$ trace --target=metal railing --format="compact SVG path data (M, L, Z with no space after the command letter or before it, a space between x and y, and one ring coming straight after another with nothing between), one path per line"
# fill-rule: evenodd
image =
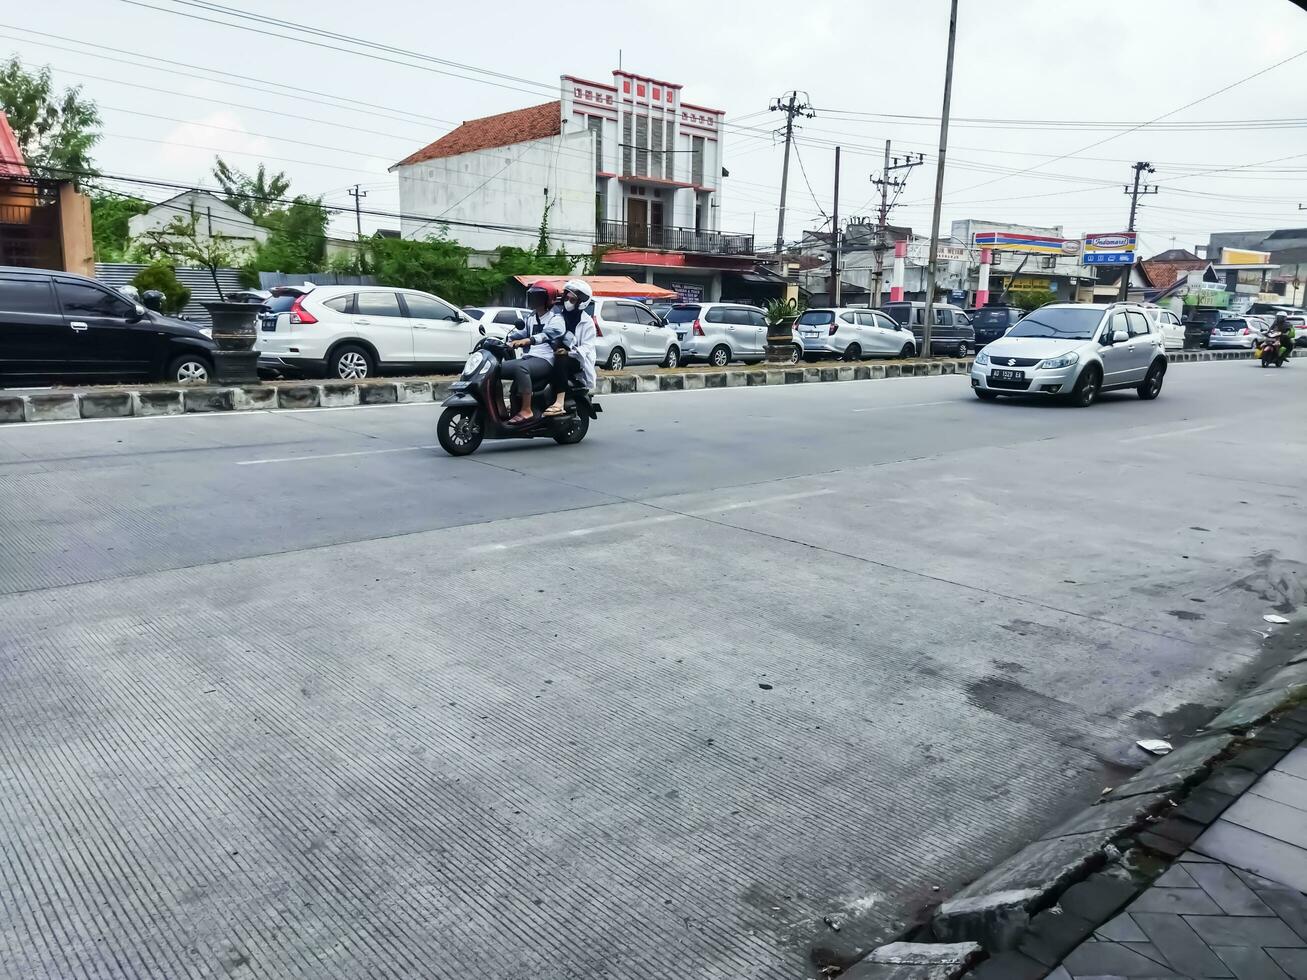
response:
M599 221L597 231L597 243L603 245L617 245L674 251L726 255L754 255L754 240L752 235L731 234L670 226L632 223L621 221Z

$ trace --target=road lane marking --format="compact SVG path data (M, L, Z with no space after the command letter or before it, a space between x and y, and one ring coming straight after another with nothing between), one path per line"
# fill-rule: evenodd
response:
M238 461L236 465L246 466L253 465L275 464L341 458L426 450L433 450L440 447L434 445L425 445L371 450L299 456Z
M919 403L909 403L869 407L851 410L855 413L924 407L947 405L955 405L963 400L961 396L952 399Z
M599 533L636 527L657 525L670 522L709 516L739 509L750 508L832 494L835 490L823 489L774 496L712 507L595 525L549 534L534 535L529 538L476 546L469 549L469 553L496 553L534 545L578 539Z
M1120 444L1126 444L1150 440L1197 433L1213 430L1220 427L1220 423L1168 431L1137 436L1120 440Z

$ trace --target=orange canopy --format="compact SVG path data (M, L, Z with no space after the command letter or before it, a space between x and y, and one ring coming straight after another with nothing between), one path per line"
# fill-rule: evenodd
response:
M650 300L676 300L678 294L672 290L645 283L641 283L627 276L591 276L582 278L589 285L595 297L613 297L636 298ZM579 277L563 276L548 276L516 275L516 279L522 286L529 286L536 283L546 283L560 290L569 279Z

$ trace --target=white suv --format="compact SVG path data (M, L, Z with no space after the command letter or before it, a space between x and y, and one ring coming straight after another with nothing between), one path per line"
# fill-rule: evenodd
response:
M377 286L279 287L263 308L255 348L259 353L259 370L269 373L324 374L330 378L357 380L375 375L381 367L456 367L464 363L480 335L475 323L457 308L438 297L420 291Z

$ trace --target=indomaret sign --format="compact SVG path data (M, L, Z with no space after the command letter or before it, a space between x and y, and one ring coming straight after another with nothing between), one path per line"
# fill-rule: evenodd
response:
M995 231L975 233L975 244L979 247L1005 251L1031 254L1073 256L1080 254L1081 244L1079 240L1019 233Z

